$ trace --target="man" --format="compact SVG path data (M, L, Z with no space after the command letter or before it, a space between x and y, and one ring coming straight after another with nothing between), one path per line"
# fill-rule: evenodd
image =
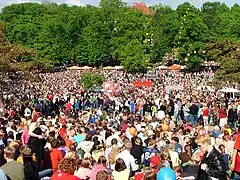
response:
M201 135L196 141L197 144L201 152L205 153L199 167L199 171L198 173L197 180L207 180L211 179L212 180L226 180L227 178L227 170L224 162L223 157L220 153L220 152L215 149L211 144L210 136L206 135Z
M190 119L193 127L194 126L195 126L198 121L198 110L199 110L197 105L194 103L190 106L189 111L190 109Z
M130 154L130 152L132 148L132 144L130 140L126 140L124 143L125 150L124 150L120 153L117 155L116 159L120 158L124 160L125 163L127 168L130 169L130 167L132 171L135 172L137 169L138 171L138 166L135 162L135 161L134 157Z
M13 147L8 146L4 148L4 156L7 162L6 164L1 167L1 168L5 173L11 180L24 180L24 167L21 163L17 162L14 160L15 150Z

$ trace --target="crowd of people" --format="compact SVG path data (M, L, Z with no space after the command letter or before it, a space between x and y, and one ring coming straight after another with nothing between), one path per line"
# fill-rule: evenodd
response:
M221 93L208 84L214 77L214 72L209 71L195 72L187 72L164 70L156 70L156 77L151 77L152 85L137 87L131 83L138 81L150 81L147 74L130 74L120 70L105 71L101 70L94 70L104 75L106 82L118 83L118 88L109 92L98 90L85 91L80 82L83 71L68 71L39 74L39 80L28 80L14 93L10 91L3 93L3 102L4 106L0 120L0 179L23 180L49 179L54 180L126 180L130 179L139 180L176 180L185 179L210 180L240 179L240 130L239 126L240 114L240 99L239 94ZM235 84L234 88L239 89L239 85Z

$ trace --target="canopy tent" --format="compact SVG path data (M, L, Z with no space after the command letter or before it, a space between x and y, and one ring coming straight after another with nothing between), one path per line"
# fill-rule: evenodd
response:
M115 70L115 67L109 66L102 68L104 70Z
M225 88L227 87L223 88L220 90L218 90L218 92L227 93L232 93L233 97L233 99L235 99L235 95L236 93L240 93L240 90L232 88Z
M219 92L232 93L239 93L240 91L240 90L232 88L224 88L218 91L221 91Z
M168 67L166 66L162 66L164 65L156 67L156 69L168 69Z
M176 64L173 65L168 67L169 70L180 70L181 66Z
M84 66L79 68L82 70L89 70L93 68L88 66Z
M70 70L81 70L81 68L77 66L73 66L66 69Z
M73 66L66 69L71 70L88 70L92 69L92 67L86 66L81 67L75 66Z
M115 66L114 68L117 70L123 70L125 68L122 66Z

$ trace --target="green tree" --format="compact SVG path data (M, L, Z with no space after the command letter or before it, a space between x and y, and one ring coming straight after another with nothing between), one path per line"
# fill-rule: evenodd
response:
M223 84L227 82L229 82L240 83L240 60L239 62L240 56L240 43L236 42L233 42L229 40L219 40L219 41L211 43L208 44L208 55L211 60L215 60L219 62L220 62L220 68L217 72L216 76L215 77L215 82L217 82L217 84Z
M127 71L132 72L146 71L148 66L149 60L149 55L145 52L145 48L143 44L137 40L131 40L125 47L124 45L120 51L120 57L121 63L125 68Z
M99 86L103 84L104 80L104 76L100 74L89 72L86 73L85 72L81 78L80 82L83 86L85 90L89 90L91 88L95 86Z
M178 57L184 65L186 63L189 67L191 69L197 69L204 59L204 55L203 51L205 48L205 44L206 38L207 28L202 19L199 12L196 8L192 6L188 3L183 3L185 4L181 5L177 8L177 11L180 17L180 20L181 24L179 32L175 39L176 45L178 47L179 47Z

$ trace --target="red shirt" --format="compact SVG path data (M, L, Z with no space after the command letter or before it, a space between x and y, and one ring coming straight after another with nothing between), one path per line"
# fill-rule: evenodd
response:
M209 114L209 109L207 107L203 112L203 116L207 116L208 118Z
M234 149L238 149L236 150L240 151L240 136L239 134L235 141L234 148Z
M82 180L76 176L69 174L60 172L56 172L51 176L50 180Z
M235 167L234 171L239 172L240 174L240 152L238 151L236 156Z
M52 166L53 172L57 171L59 163L60 163L63 158L62 152L56 149L57 148L52 148L50 154L51 159L52 163Z
M225 111L221 109L218 110L219 116L219 118L226 118L227 116L227 115L226 111Z

